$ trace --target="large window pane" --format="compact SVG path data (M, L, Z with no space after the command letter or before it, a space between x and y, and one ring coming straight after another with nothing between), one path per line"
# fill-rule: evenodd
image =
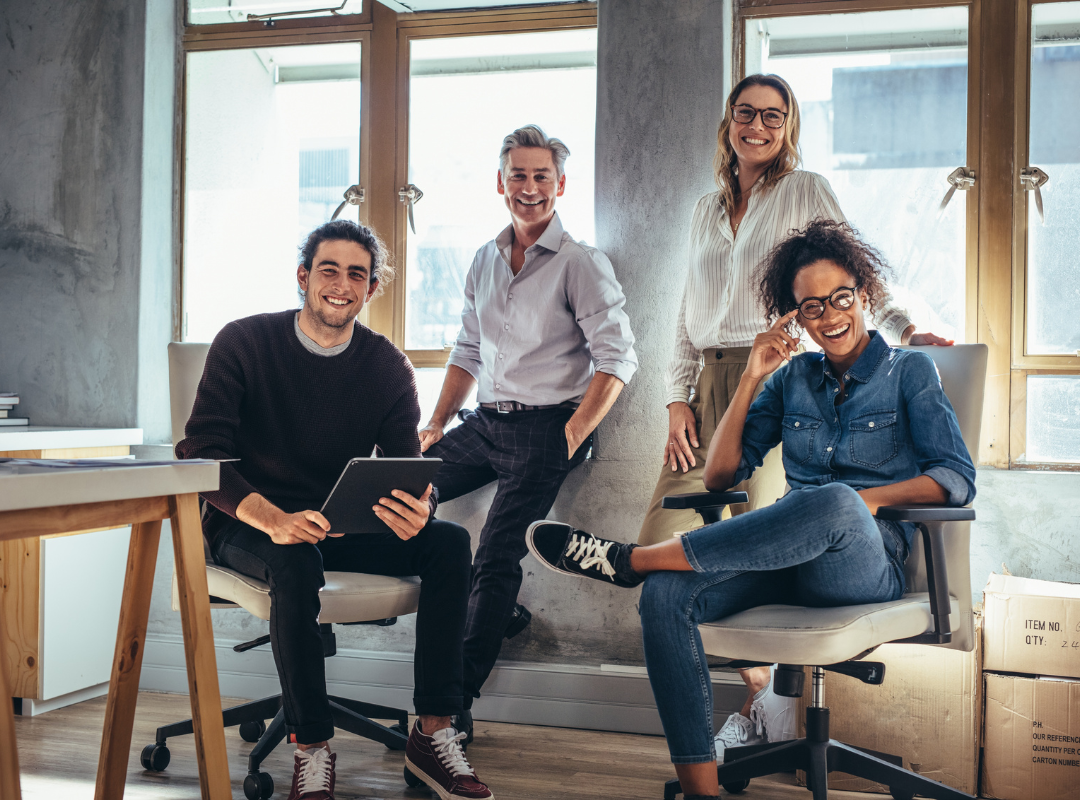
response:
M747 21L747 72L777 73L791 84L802 114L801 142L804 168L827 177L849 222L883 253L897 275L889 285L898 304L908 309L918 328L964 340L966 271L964 194L958 192L943 212L939 212L950 172L966 164L967 56L967 7L810 16Z
M329 219L346 189L359 180L360 88L360 44L337 44L190 53L187 58L183 251L184 339L207 342L230 320L257 313L282 310L298 304L295 275L298 245L311 229Z
M327 16L331 13L324 9L341 7L338 14L358 14L362 10L363 0L347 0L342 8L342 0L187 0L187 21L189 25L212 24L248 21L248 15L262 15L287 12L308 11L304 14L290 14L288 18L295 16Z
M1045 214L1045 224L1040 220L1033 192L1028 194L1027 347L1028 354L1064 354L1074 356L1080 353L1080 326L1077 322L1077 310L1080 306L1080 167L1080 55L1080 2L1035 5L1032 10L1033 34L1031 73L1029 163L1049 174L1049 181L1040 188Z
M423 199L414 208L416 233L409 232L406 263L406 350L439 350L456 338L459 327L465 277L475 252L509 223L509 213L495 186L502 137L525 124L539 124L549 136L561 138L572 152L566 163L567 190L556 206L569 234L594 244L593 193L596 72L596 31L574 31L420 40L410 43L409 180L423 191Z

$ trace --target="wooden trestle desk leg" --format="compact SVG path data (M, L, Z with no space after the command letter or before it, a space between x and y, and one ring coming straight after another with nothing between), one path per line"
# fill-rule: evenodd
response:
M102 743L99 758L95 796L96 800L117 800L123 797L146 633L161 526L161 520L136 524L132 527L114 659L106 710Z
M232 797L230 784L211 618L202 531L196 493L170 497L173 543L182 620L190 698L202 797L206 800L225 800Z
M21 797L18 758L14 724L12 700L7 681L5 659L0 654L0 728L0 800L17 800ZM3 616L0 612L0 641L4 640L2 626Z

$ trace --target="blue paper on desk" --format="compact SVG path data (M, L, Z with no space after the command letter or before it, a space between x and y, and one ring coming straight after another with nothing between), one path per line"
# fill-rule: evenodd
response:
M30 474L61 470L79 470L109 468L132 468L152 466L174 466L184 464L201 464L218 463L213 459L196 459L153 461L143 461L128 459L34 459L0 458L0 474ZM239 459L226 459L230 461Z

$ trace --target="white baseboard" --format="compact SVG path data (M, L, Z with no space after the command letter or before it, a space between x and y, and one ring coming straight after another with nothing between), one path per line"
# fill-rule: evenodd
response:
M472 710L478 720L660 735L662 731L649 683L642 670L555 664L498 662ZM412 710L412 654L339 649L325 664L329 694ZM251 700L280 692L275 666L268 646L241 653L232 651L233 641L215 644L221 695ZM179 635L151 634L147 638L140 684L142 690L187 694L188 688L182 639ZM721 718L741 707L746 697L746 689L738 675L713 675L714 713Z
M21 698L21 708L19 712L21 716L34 716L105 695L109 689L109 683L105 682L45 700L41 700L30 698Z

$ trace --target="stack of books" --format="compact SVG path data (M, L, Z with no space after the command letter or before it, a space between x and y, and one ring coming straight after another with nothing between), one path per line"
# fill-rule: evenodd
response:
M29 424L28 418L10 416L15 406L20 402L20 398L16 393L6 392L0 392L0 427L9 426L25 426Z

